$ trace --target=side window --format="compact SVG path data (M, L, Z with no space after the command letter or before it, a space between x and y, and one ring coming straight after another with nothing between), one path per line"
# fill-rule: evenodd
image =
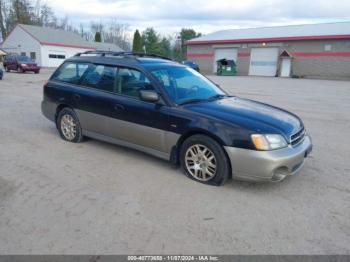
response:
M36 53L34 52L30 52L30 55L31 59L36 60Z
M151 84L150 80L141 72L133 69L125 68L119 68L117 78L117 88L116 93L132 97L139 99L140 97L140 90L154 90L153 86Z
M79 63L65 63L54 74L52 79L55 80L69 83L76 84L78 83L81 77L89 67L89 64Z
M111 92L116 92L117 88L116 75L116 67L103 65L94 65L92 66L91 66L84 78L81 84L85 86Z

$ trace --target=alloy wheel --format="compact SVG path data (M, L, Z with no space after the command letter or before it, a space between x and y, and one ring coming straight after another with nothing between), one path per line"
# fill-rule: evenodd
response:
M207 147L203 145L199 144L195 144L188 148L186 152L185 158L185 162L187 170L195 179L202 181L208 181L214 177L216 173L217 169L217 162L215 156L211 150Z
M70 141L74 140L74 137L75 139L77 133L75 120L74 119L71 115L67 114L66 114L62 116L61 121L61 130L65 138Z

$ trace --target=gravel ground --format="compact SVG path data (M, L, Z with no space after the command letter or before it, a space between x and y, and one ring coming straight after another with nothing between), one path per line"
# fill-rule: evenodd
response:
M270 103L290 110L301 116L313 138L314 150L301 173L280 183L255 184L233 181L222 187L205 186L190 180L166 162L133 150L93 140L80 144L67 143L60 139L54 125L43 117L40 111L40 104L42 97L42 85L51 72L43 69L40 75L8 73L0 84L0 254L170 254L350 254L350 150L348 137L350 128L350 82L336 81L241 77L211 77L229 93Z

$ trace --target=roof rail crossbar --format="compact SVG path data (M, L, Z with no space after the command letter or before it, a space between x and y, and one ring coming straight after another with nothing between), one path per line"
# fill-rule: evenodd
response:
M123 52L105 51L87 51L85 52L76 54L75 56L94 55L103 57L107 56L126 57L146 57L159 58L167 60L173 60L167 57L151 53L147 53L129 52Z

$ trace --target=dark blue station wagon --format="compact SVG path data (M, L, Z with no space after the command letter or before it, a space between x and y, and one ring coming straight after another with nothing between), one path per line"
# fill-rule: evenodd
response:
M181 165L188 177L200 182L213 185L222 185L230 178L252 181L282 181L285 177L298 173L302 167L305 159L312 150L312 142L300 118L289 112L263 103L228 95L216 85L195 70L170 60L152 55L129 53L95 52L86 52L66 60L55 72L44 87L44 95L42 105L42 113L49 119L55 122L61 137L67 141L78 143L82 141L85 136L137 149Z

